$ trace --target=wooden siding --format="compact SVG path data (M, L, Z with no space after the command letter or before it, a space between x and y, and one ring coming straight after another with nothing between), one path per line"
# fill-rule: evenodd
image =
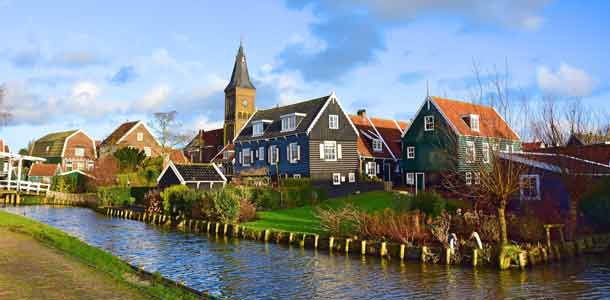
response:
M514 151L520 151L521 147L520 141L515 141L502 139L467 136L462 136L459 138L458 155L458 166L457 168L458 172L474 172L479 170L482 163L483 165L483 143L489 143L490 158L493 151L493 145L497 145L499 151L504 151L508 145L508 147L514 146ZM475 148L475 156L476 160L472 163L466 162L466 156L467 142L471 141L474 142Z
M168 168L159 181L158 186L159 188L164 189L173 185L177 185L181 184L180 181L175 173L172 169L173 168Z
M276 138L268 140L260 140L236 144L235 148L236 152L236 159L235 170L236 174L246 169L268 168L270 176L275 176L278 170L280 175L292 177L295 174L299 174L304 177L309 177L309 163L310 159L309 154L308 138L303 134L298 136L289 136L280 138ZM289 163L287 156L287 145L295 142L300 145L300 160L296 163ZM249 166L244 166L239 163L239 152L247 148L253 151L254 159L254 163ZM269 148L273 145L279 147L279 161L278 165L273 165L269 164ZM263 160L259 160L258 153L259 147L265 147L265 156Z
M313 181L328 181L332 180L332 173L339 173L347 178L349 173L353 173L358 174L359 159L357 149L356 141L337 141L337 145L341 145L342 151L342 158L335 161L325 161L320 158L320 145L324 141L315 141L311 140L309 144L310 158L310 175ZM344 183L348 183L347 179Z
M349 122L341 108L336 102L331 102L321 114L321 115L309 134L310 140L317 140L352 141L356 142L357 134ZM339 115L339 129L329 129L329 115Z

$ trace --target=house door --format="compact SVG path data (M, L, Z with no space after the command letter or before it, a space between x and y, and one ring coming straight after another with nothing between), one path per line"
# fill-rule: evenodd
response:
M424 191L425 189L425 174L423 173L416 173L415 176L415 191L416 195L419 191Z

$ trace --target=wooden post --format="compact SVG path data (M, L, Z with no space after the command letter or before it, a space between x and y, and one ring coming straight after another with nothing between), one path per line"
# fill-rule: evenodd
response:
M474 248L476 249L473 249L473 259L472 263L473 267L476 267L478 262L478 249Z
M527 253L525 251L521 251L523 252L520 252L518 258L519 256L519 264L521 269L524 269L526 267L527 263Z
M270 234L270 230L268 229L267 228L264 232L264 240L266 243L269 239Z
M318 247L319 235L315 234L317 235L314 235L314 248L317 249Z
M382 257L387 256L388 253L387 248L387 244L386 242L382 242L381 244L380 255Z
M228 230L228 224L225 223L224 226L223 231L223 235L225 235L226 237Z
M293 233L289 233L289 244L292 243L293 239Z
M238 224L234 224L233 226L234 226L233 232L233 236L238 237L239 235L239 229L240 229Z
M334 237L331 236L329 239L329 252L332 252L334 247Z
M211 222L207 222L207 227L206 232L208 232L209 234L211 227Z
M348 254L349 252L350 244L351 240L349 237L347 240L346 238L345 245L345 253Z
M547 242L547 246L550 250L551 246L551 240L550 231L550 227L549 227L545 225L546 234Z
M361 253L362 255L366 255L366 242L367 241L363 240L361 242Z
M445 261L446 265L450 265L451 263L451 250L450 248L446 248L445 251Z
M219 233L219 229L220 223L218 222L216 222L215 229L215 233L218 234Z
M299 242L301 247L304 247L305 245L306 234L303 234L302 237L301 241Z
M424 263L426 262L427 248L426 246L422 246L421 253L421 262Z
M399 256L401 260L404 260L405 256L406 245L405 244L401 244L400 247L400 252Z

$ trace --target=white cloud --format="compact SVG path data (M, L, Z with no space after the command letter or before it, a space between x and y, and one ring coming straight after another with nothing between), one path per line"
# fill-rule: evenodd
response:
M280 105L285 105L297 102L311 96L312 95L303 95L301 89L305 84L297 72L274 72L274 67L270 64L266 64L261 67L260 71L255 74L255 79L264 86L270 87L277 92Z
M193 121L192 123L187 125L186 128L197 129L211 130L221 128L223 128L224 123L220 120L211 120L208 116L202 115L198 115Z
M537 77L538 84L541 90L548 93L564 96L579 97L590 96L596 84L595 80L583 70L571 66L565 63L561 63L558 70L554 72L550 69L544 66L538 68Z
M132 107L132 110L137 111L153 111L159 108L169 99L170 91L170 87L165 84L161 84L154 87L147 92L140 100L136 101Z
M100 93L100 88L93 83L86 81L81 81L83 82L78 82L73 86L72 91L72 98L80 102L85 104L92 101L96 100Z

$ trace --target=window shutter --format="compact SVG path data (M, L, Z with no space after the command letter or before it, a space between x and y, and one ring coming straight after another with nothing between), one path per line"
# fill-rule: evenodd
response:
M319 146L320 150L320 159L324 159L325 155L324 150L324 145L322 142Z
M276 163L280 161L280 156L279 147L275 147L276 157L275 161Z
M337 157L338 159L342 159L342 148L341 144L337 144Z
M250 163L253 164L254 162L254 150L249 150L250 152Z
M274 162L272 160L272 156L273 146L269 146L268 155L268 162L270 163Z
M300 151L301 147L299 143L297 146L297 160L299 161L301 160Z
M292 162L292 157L291 152L290 145L289 143L286 147L287 161Z
M376 174L379 174L380 172L380 166L377 162L376 164Z
M365 174L369 174L369 164L367 163L365 163Z
M239 157L238 160L240 164L243 164L242 154L241 150L239 153Z

